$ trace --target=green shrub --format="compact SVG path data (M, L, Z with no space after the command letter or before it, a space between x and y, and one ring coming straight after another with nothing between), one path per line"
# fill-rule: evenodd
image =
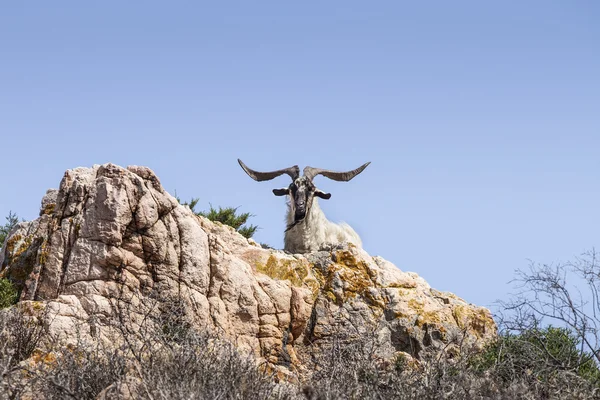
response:
M224 208L220 207L216 209L211 205L209 211L196 211L195 208L199 200L198 198L193 198L188 202L182 202L176 195L176 199L183 205L186 205L197 215L205 217L212 221L216 221L232 227L243 236L247 238L251 238L259 227L255 225L245 225L248 219L254 215L248 213L237 214L238 207L228 207Z
M595 385L600 384L600 371L592 354L581 351L581 342L570 329L549 326L544 328L530 328L518 333L507 333L500 336L497 341L492 343L478 356L474 358L473 365L477 371L485 371L494 368L501 379L508 381L513 380L519 376L531 376L540 381L549 381L555 378L557 373L566 371L586 380Z
M9 210L9 214L6 218L7 222L2 226L0 226L0 248L4 246L3 245L8 235L12 229L18 222L18 218L16 214Z
M18 291L14 285L9 279L4 278L0 280L0 309L6 308L17 303L18 299Z
M245 213L237 214L237 208L228 207L224 208L219 207L217 211L211 204L209 212L199 212L196 214L207 218L212 221L217 221L232 227L245 237L250 239L254 234L258 227L254 225L244 226L251 215L250 213Z

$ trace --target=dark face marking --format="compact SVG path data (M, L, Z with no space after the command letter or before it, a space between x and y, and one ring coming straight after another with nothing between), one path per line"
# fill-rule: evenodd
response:
M294 222L288 229L288 230L303 220L308 213L312 204L313 197L316 196L325 199L329 199L331 194L323 192L316 188L311 179L304 177L299 177L290 184L288 188L274 189L273 193L278 196L289 195L291 199L291 204L294 215Z
M331 195L323 192L316 188L311 179L304 177L299 177L289 187L289 191L294 207L294 215L295 223L302 221L308 213L312 204L313 197L317 196L324 199L329 199Z

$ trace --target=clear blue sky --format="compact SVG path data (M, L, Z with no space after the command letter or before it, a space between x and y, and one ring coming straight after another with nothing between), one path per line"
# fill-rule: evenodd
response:
M257 2L57 1L5 2L0 9L0 146L2 156L0 218L12 210L28 220L36 217L45 189L58 186L65 169L106 163L147 165L158 174L166 190L185 199L199 196L201 209L212 205L237 206L256 215L251 221L261 227L255 239L282 248L285 202L270 192L289 183L285 176L271 182L256 183L246 176L235 161L239 157L252 168L270 170L297 164L340 170L351 169L371 160L372 164L349 184L316 178L317 185L334 196L321 204L331 221L347 220L362 236L366 250L394 262L400 269L418 272L436 289L451 291L471 302L488 306L507 295L514 269L527 267L529 259L542 262L566 261L600 243L600 3L596 1L548 1L328 2Z

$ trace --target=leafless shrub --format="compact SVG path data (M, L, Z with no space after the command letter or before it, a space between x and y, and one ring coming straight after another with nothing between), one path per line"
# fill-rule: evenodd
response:
M501 303L505 312L500 315L501 323L508 331L521 332L547 324L554 324L568 328L579 342L579 354L582 362L586 362L589 357L600 363L600 265L597 253L593 250L584 254L573 262L562 263L554 265L531 263L527 271L518 271L514 282L517 288L517 293L510 301Z
M231 344L204 333L192 333L183 338L176 346L164 347L144 364L142 381L144 391L148 393L148 398L159 399L278 399L289 397L292 393L283 385L276 384L273 376L258 368L253 357L241 355Z
M146 306L134 309L132 299L125 296L115 300L115 309L119 314L111 326L116 334L113 341L93 340L78 332L68 345L60 341L49 342L39 350L40 357L34 362L19 366L18 362L30 356L39 343L25 340L29 338L38 338L39 330L21 320L23 313L13 312L10 318L3 319L3 337L11 339L4 345L0 361L4 371L21 371L20 379L2 380L2 398L20 398L23 393L35 393L35 398L48 399L96 399L100 395L105 399L126 398L125 385L129 395L142 399L293 399L296 395L291 385L276 382L272 372L258 365L253 356L240 353L234 345L213 333L196 330L188 323L180 301L167 302L146 301Z
M287 386L276 383L273 374L258 365L253 355L245 355L239 352L233 344L214 333L196 330L188 320L181 301L177 299L171 302L163 302L157 307L158 313L152 315L147 318L156 329L151 334L140 338L144 344L140 348L140 398L157 399L278 399L289 398L293 394Z
M45 328L41 321L46 313L42 312L40 317L33 317L28 315L22 304L4 309L0 311L0 398L15 398L20 396L24 389L24 386L19 373L19 364L33 355L35 350L39 348L45 335Z
M600 268L593 252L576 262L555 267L535 266L517 275L521 290L511 302L505 304L505 312L499 316L500 336L481 351L465 340L466 335L450 338L446 347L428 351L424 359L416 360L401 352L391 360L378 335L381 327L357 327L341 321L339 330L319 343L308 343L306 365L311 373L298 385L278 383L270 370L257 364L253 357L242 353L216 333L196 330L181 299L154 299L149 294L141 302L124 289L113 301L114 320L104 322L102 329L112 331L116 338L111 342L81 336L74 345L68 346L56 341L43 340L43 327L14 306L0 313L0 398L19 398L28 391L46 399L116 399L130 397L145 399L306 399L315 400L344 399L515 399L600 399L600 371L598 367L598 331ZM43 355L52 355L42 362L24 365L21 361L36 357L36 349ZM589 296L572 285L569 280L574 275L591 292ZM561 323L557 328L543 324L548 318ZM93 326L95 321L85 321L86 327Z
M430 355L427 359L415 360L401 355L391 362L387 362L378 356L377 341L371 334L349 341L343 337L334 337L324 353L316 353L311 366L315 373L304 383L303 392L307 400L352 399L426 399L519 399L590 399L599 397L598 386L581 374L555 367L550 371L542 352L524 352L522 346L516 346L515 338L502 336L482 350L472 346L461 337L453 338L447 346ZM520 343L526 339L520 337L516 340ZM546 374L540 374L542 368L546 368Z
M99 343L76 346L62 347L53 351L53 360L47 365L39 365L35 373L34 389L45 399L95 399L100 392L111 384L124 378L127 371L127 360L120 349L112 349Z

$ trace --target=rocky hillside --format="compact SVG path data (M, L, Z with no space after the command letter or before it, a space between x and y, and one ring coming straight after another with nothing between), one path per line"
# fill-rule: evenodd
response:
M70 341L76 337L118 343L115 320L140 328L147 314L176 305L179 317L193 327L215 331L284 373L302 372L305 358L341 332L347 337L371 335L381 342L382 356L391 357L401 352L417 359L423 358L429 350L445 347L452 350L451 341L457 337L482 343L496 335L496 327L489 310L468 303L455 295L433 289L415 273L402 271L381 257L374 257L350 244L302 255L262 248L230 228L195 215L164 190L155 174L146 167L106 164L89 168L78 168L66 171L58 190L49 190L43 199L39 219L18 224L0 253L0 276L9 278L21 289L20 300L27 312L43 315L51 335Z

